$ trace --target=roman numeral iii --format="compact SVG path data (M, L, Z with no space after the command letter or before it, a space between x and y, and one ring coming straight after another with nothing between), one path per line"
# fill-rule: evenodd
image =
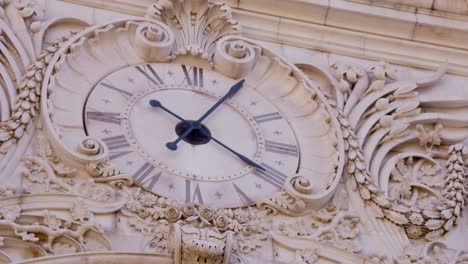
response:
M265 147L266 151L281 154L293 156L297 157L298 155L298 150L296 146L291 144L286 144L267 140L265 142Z

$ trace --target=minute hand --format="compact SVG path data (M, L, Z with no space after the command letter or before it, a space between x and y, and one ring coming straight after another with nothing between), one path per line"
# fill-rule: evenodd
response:
M199 129L201 126L202 121L205 119L215 110L228 99L235 95L238 91L242 88L245 81L243 78L242 80L237 83L230 88L229 91L204 114L197 120L195 122L191 123L189 128L175 140L176 141L166 143L167 148L171 150L176 150L177 148L177 143L184 139L195 129Z
M225 101L233 96L243 87L243 83L246 81L243 79L234 85L230 88L227 94L226 94L216 103L203 115L195 122L199 124L207 117L215 110Z

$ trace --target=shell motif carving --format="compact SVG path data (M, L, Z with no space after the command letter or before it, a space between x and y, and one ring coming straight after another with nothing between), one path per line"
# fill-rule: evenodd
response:
M221 37L228 35L239 34L242 28L233 17L230 8L227 4L219 2L210 2L207 0L186 0L182 1L176 0L160 0L148 8L147 12L147 16L161 21L167 24L174 33L175 40L175 44L172 51L172 57L179 55L190 54L210 60L214 52L216 43Z

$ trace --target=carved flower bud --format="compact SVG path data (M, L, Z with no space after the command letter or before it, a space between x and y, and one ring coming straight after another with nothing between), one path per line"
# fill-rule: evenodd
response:
M351 87L349 83L350 82L348 82L342 78L341 77L339 84L339 86L338 86L341 92L346 93L344 92L349 92Z
M391 116L386 115L382 117L381 117L379 121L380 126L386 128L390 127L392 125L393 121L393 117Z
M226 215L222 214L215 216L214 221L215 226L219 229L221 230L225 230L228 226L229 219Z
M200 207L199 212L199 216L207 221L211 221L213 219L214 213L212 209L208 207Z
M235 218L238 222L242 224L247 222L248 220L249 222L249 216L247 212L241 209L236 209L234 213L235 213Z
M183 207L182 212L184 216L185 217L189 217L194 215L198 212L197 211L195 207L194 204L190 203L188 203Z
M180 211L180 210L173 206L170 206L166 208L165 213L166 219L170 222L175 222L180 219L180 218L182 214Z
M152 217L154 220L159 220L157 219L162 218L161 216L163 213L159 210L157 209L153 212Z
M25 0L17 0L13 2L14 7L18 9L21 9L27 7L30 2L31 1Z
M253 232L251 227L248 225L244 226L242 229L242 233L244 236L248 236L252 235Z
M39 21L36 21L32 23L31 22L30 29L32 33L38 33L40 31L41 27L41 25Z
M407 234L410 239L416 239L420 237L423 233L422 228L419 226L411 226L406 229Z
M149 216L149 212L146 210L142 208L141 209L138 213L138 214L141 218L145 218Z
M424 220L421 214L418 213L414 213L410 215L409 218L411 222L412 223L417 225L421 225L422 224Z
M154 195L150 193L146 193L140 197L140 201L142 205L147 206L151 206L157 203L157 197Z
M389 104L389 102L388 98L382 98L378 100L377 101L375 105L375 107L378 111L382 111L387 109Z

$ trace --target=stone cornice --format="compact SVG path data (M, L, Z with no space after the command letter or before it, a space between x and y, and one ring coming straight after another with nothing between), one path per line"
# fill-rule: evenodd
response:
M275 1L273 5L271 0L247 1L228 0L227 2L233 7L236 17L244 27L246 35L253 38L350 56L374 60L385 60L392 63L414 67L433 70L445 61L449 61L449 73L468 76L468 23L465 16L441 12L437 16L415 9L399 10L340 0L289 0ZM148 5L153 2L147 0L123 0L119 1L107 0L64 0L73 3L134 15L142 15Z

